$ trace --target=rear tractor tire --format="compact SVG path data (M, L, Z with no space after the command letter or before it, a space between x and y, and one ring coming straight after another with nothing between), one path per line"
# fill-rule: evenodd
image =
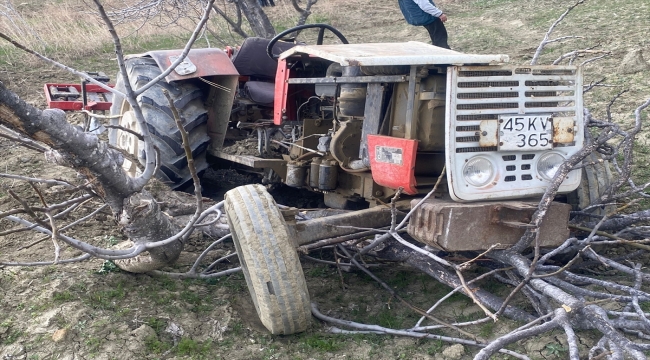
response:
M272 334L291 334L305 331L310 323L311 316L309 295L301 265L295 248L291 241L286 223L275 202L262 185L244 185L229 191L225 194L225 211L248 288L260 320Z
M207 111L202 90L190 81L168 83L161 80L138 97L137 101L141 108L154 145L160 150L161 167L156 176L171 187L176 188L191 180L180 132L177 127L167 99L163 93L163 89L167 90L179 112L185 129L188 133L196 170L200 172L207 168L206 151L210 140L207 133ZM140 165L145 164L144 142L128 132L111 128L109 132L109 143L129 153L133 159L137 159L140 164L135 163L129 159L125 159L123 167L131 177L135 177L141 174ZM126 59L126 69L131 86L135 91L160 74L161 70L153 59L144 57ZM141 133L133 111L127 101L123 97L115 96L110 111L111 116L120 116L111 120L111 125L117 125ZM121 74L118 74L115 89L125 93L125 87Z

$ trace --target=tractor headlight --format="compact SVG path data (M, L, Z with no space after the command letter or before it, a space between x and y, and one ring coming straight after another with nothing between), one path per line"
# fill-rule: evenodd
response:
M477 156L478 157L471 158L465 165L463 169L463 175L466 182L474 186L479 187L483 186L489 183L493 178L495 173L495 169L493 164L488 158Z
M540 176L544 179L548 181L552 180L560 166L566 160L561 154L554 152L550 152L541 156L537 164L537 171Z

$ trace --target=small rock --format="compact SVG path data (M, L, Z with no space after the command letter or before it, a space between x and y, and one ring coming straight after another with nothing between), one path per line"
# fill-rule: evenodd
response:
M442 353L442 354L446 359L450 359L455 360L461 359L465 352L463 345L459 344L455 344L451 346L446 348Z
M156 338L156 333L153 328L146 325L143 325L138 328L132 331L131 334L133 340L127 342L127 349L132 352L137 352L142 351L148 338Z
M55 342L60 342L65 341L68 335L68 329L63 328L55 331L52 336L52 340Z
M138 328L132 331L131 335L135 337L136 341L140 341L143 342L149 337L156 336L156 333L154 329L147 325L143 325Z
M647 63L643 57L642 50L640 49L633 49L627 53L622 61L619 66L618 72L622 74L632 74L648 70L650 70L650 64Z

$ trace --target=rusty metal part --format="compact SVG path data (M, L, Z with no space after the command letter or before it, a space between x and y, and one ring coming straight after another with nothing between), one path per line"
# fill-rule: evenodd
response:
M572 143L575 137L575 119L572 117L554 117L553 120L553 143L559 143L563 144Z
M297 159L309 152L303 148L316 149L318 148L320 135L314 135L317 134L327 134L332 127L333 120L313 119L308 118L303 120L302 125L303 137L297 140L294 144L304 147L293 146L291 147L290 154L292 159Z
M384 76L378 75L376 76L351 76L331 77L309 78L292 78L287 80L287 84L332 84L355 83L367 84L370 83L392 83L407 82L409 77L402 75L388 75Z
M247 155L237 155L229 154L219 151L210 151L210 154L216 157L253 168L265 168L272 169L276 174L282 178L286 176L287 167L286 166L287 161L280 159L268 159Z
M333 160L325 160L320 164L319 168L319 172L318 179L319 177L318 186L319 190L328 191L335 190L337 186L338 163Z
M416 94L416 103L414 104L415 118L417 122L415 139L419 140L418 147L418 153L425 151L444 151L445 145L445 137L444 128L445 114L446 74L435 74L422 79L419 88L419 94Z
M498 243L498 248L505 248L516 243L529 226L530 220L538 205L536 202L509 201L495 202L484 202L471 204L454 202L449 200L429 199L413 213L408 226L408 233L420 242L448 251L485 250ZM571 205L553 202L546 216L540 229L540 245L544 247L551 247L561 245L569 236L568 221ZM412 200L411 206L415 205L419 200Z
M223 146L228 130L229 121L234 99L231 93L226 92L218 88L211 86L209 91L207 100L205 104L208 111L208 122L207 120L208 135L211 140L210 148L216 151L220 150ZM238 76L234 75L214 76L208 78L210 82L225 87L233 89L237 86Z
M330 150L333 157L342 164L342 166L347 167L347 165L350 161L358 158L359 150L360 146L363 121L357 120L351 120L349 121L342 122L340 127L332 137L330 144Z
M479 147L494 147L498 146L499 142L498 137L499 128L498 121L494 120L482 120L479 125L479 131L477 135L479 138Z
M287 175L285 181L285 185L292 187L301 187L305 185L306 176L307 172L307 167L306 162L298 161L291 161L287 163Z
M205 49L191 49L187 56L187 65L181 67L183 75L173 71L165 78L168 82L195 78L200 77L206 77L218 75L229 75L240 76L229 57L224 51L214 48L207 48ZM183 50L160 50L147 52L146 54L152 57L163 71L171 66L173 59L176 60ZM196 64L196 70L192 72L188 72L193 68L188 64ZM137 57L143 55L133 55Z
M338 99L340 115L343 116L353 116L362 117L364 114L367 90L367 84L363 83L342 83L340 87L340 94ZM360 75L361 73L360 67L356 66L342 66L342 75L347 77L348 76L352 77Z
M382 84L371 83L367 85L367 98L365 104L364 117L360 142L359 156L358 158L362 160L364 167L369 167L370 163L368 155L367 135L372 134L378 134L380 129L381 121L383 117L384 104L388 87Z
M288 223L290 229L295 235L298 246L324 239L336 237L351 234L362 231L360 228L378 228L390 225L391 221L391 210L385 207L375 207L372 208L309 220L297 223ZM404 218L404 214L400 212L398 215L398 221Z
M310 165L309 182L310 187L315 188L313 189L318 189L319 181L319 168L322 161L322 158L316 158L311 161Z

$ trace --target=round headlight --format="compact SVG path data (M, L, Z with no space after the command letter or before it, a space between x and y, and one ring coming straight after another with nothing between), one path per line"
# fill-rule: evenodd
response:
M474 186L478 187L483 186L489 183L493 178L495 173L493 164L489 159L482 157L474 157L468 161L465 165L463 169L463 174L465 181Z
M552 180L560 166L565 160L563 156L554 152L550 152L552 153L547 153L541 156L537 164L537 170L540 176L544 179L548 181Z

